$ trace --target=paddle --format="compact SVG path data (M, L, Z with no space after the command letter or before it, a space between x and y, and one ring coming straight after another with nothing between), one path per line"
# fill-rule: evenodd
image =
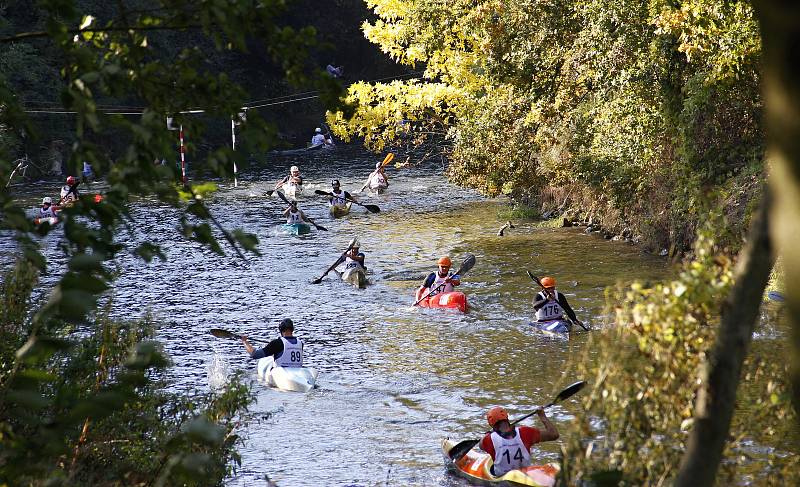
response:
M544 290L545 290L545 288L542 284L538 277L532 274L531 272L526 270L526 272L531 279ZM586 331L590 331L581 321L577 320L574 321L579 325Z
M216 328L212 328L210 331L211 334L218 338L231 339L235 339L239 340L243 338L243 336L234 333L226 330Z
M392 161L394 157L394 153L390 152L381 163L380 168L384 167L385 166L390 162ZM375 173L377 169L370 173L370 174L367 179L366 183L363 185L361 189L357 191L358 193L363 192L363 191L368 185L372 177Z
M350 198L344 198L345 200L350 202L365 207L368 211L372 213L376 213L380 212L380 208L376 205L370 204L363 204ZM325 195L331 197L336 196L332 193L321 190L315 190L315 193L319 195Z
M308 217L306 217L307 220L319 230L324 231L328 231L328 229L322 226L317 224L314 220ZM284 196L282 192L278 191L277 192L278 196L287 204L291 204L291 202Z
M476 440L464 440L455 445L448 453L451 460L455 462L466 454L480 442L480 439ZM586 385L586 381L578 381L568 386L557 395L552 402L551 402L540 409L546 409L572 396L579 391ZM535 414L535 411L517 419L510 423L512 426ZM487 434L492 432L491 430L484 433Z
M347 248L336 261L333 265L326 270L325 273L315 280L311 281L311 283L316 284L320 284L325 276L330 272L334 270L336 266L340 263L341 259L350 251L355 244L358 238L353 238L350 242Z
M466 259L463 262L459 268L453 275L460 275L464 274L470 270L474 266L476 262L475 256L470 253ZM429 297L433 293L445 285L449 280L449 279L429 291L426 295L415 302L412 306L416 306L422 301Z

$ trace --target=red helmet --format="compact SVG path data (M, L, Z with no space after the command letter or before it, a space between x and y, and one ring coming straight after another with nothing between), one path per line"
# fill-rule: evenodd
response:
M76 182L76 180L74 176L68 176L66 180L66 184L71 186L72 184L73 186Z
M443 257L438 260L438 265L440 266L451 267L452 263L451 259L447 256Z
M490 427L494 428L495 424L501 421L509 419L508 415L505 409L501 407L492 407L487 413L487 420Z
M541 283L544 288L554 288L556 285L556 280L552 277L548 276L541 278Z

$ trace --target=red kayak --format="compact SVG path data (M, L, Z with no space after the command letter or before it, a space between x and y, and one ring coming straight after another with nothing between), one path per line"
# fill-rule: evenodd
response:
M442 308L457 309L465 313L467 309L467 302L465 294L461 292L455 291L453 292L445 293L441 293L431 297L426 298L419 302L418 306L433 308Z

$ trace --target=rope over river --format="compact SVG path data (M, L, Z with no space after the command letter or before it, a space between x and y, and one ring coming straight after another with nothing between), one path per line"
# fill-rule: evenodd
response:
M508 204L446 183L439 165L386 170L391 184L387 194L360 198L363 203L377 204L382 211L375 215L356 205L344 219L331 220L324 197L313 195L314 189L329 190L332 177L341 180L342 188L354 193L383 155L369 154L356 147L341 146L332 151L318 151L289 158L271 157L271 167L240 172L239 187L225 180L208 205L226 228L239 226L258 235L260 255L241 260L227 247L228 256L219 256L179 236L173 208L147 199L132 209L136 225L134 233L121 232L118 239L131 247L145 239L161 245L169 260L147 264L126 254L116 262L122 272L113 287L114 318L140 318L149 309L161 325L158 334L176 365L171 370L174 387L181 390L208 389L210 380L226 371L243 370L255 380L255 365L239 341L214 339L207 331L216 326L247 335L256 347L278 336L278 321L289 316L295 323L295 334L306 342L305 363L320 370L319 387L306 394L282 392L256 384L257 399L243 432L242 464L229 486L262 485L265 474L281 486L378 485L461 486L466 482L446 474L440 449L441 438L468 439L487 429L484 414L492 405L503 405L514 418L550 401L555 392L578 379L568 372L586 343L587 333L577 333L569 342L536 334L527 324L533 317L531 303L537 288L524 272L554 276L580 319L596 328L604 324L604 289L617 283L666 278L670 272L666 261L625 243L606 241L574 229L542 228L520 221L501 238L496 231L508 219L498 215ZM457 288L468 295L469 313L411 307L414 292L442 255L450 255L456 267L471 252L478 262ZM264 196L293 164L300 166L306 185L299 207L330 231L296 237L280 232L284 202ZM371 285L362 291L347 285L330 273L319 286L309 283L331 265L357 235L366 258ZM47 292L65 263L57 247L62 230L56 229L41 242L50 263L40 292ZM17 248L11 234L0 233L0 268L11 266ZM23 190L32 208L58 185L39 183ZM533 447L535 462L557 461L558 441ZM548 414L559 427L571 419L571 399L550 409Z

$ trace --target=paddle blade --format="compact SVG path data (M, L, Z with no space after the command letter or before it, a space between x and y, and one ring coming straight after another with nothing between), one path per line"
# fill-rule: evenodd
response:
M465 273L472 269L476 263L476 259L474 255L468 253L468 256L463 262L456 273L456 274L460 275Z
M272 194L276 191L274 190L269 190L265 192L267 196L272 196Z
M317 189L316 191L315 189L315 194L322 195L330 196L332 194L328 192L327 192Z
M320 284L322 281L322 277L315 279L310 282L313 284Z
M455 445L448 453L449 458L454 462L458 460L465 455L477 445L481 440L463 440Z
M364 204L366 205L363 205L369 212L374 213L378 213L380 212L380 208L376 205L368 204Z
M211 334L218 338L231 339L239 339L240 336L229 331L215 328L210 330Z
M585 381L577 381L567 387L558 394L552 403L560 402L572 396L578 392L585 387L586 383Z
M328 231L328 229L322 226L315 223L314 224L314 225L318 230L323 231Z
M387 154L381 165L384 166L386 165L393 160L394 156L394 153L391 152Z

